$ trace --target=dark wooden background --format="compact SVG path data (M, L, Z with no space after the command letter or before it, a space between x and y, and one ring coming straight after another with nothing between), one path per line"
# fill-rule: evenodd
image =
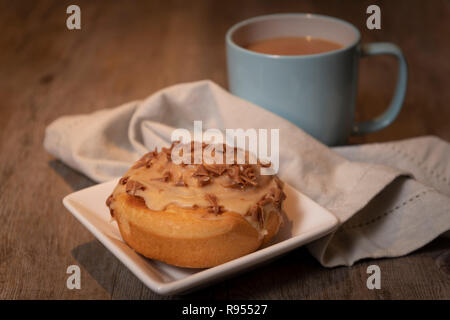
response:
M248 17L277 12L308 12L332 15L349 21L361 29L363 42L378 41L393 41L402 48L408 60L410 73L407 97L402 111L396 122L387 129L370 135L352 138L351 143L380 142L425 135L435 135L450 141L450 42L450 2L444 0L422 1L265 1L184 1L0 1L0 276L0 299L75 299L162 298L146 288L79 223L62 206L61 200L66 194L93 184L90 180L51 157L42 148L45 126L61 115L85 113L144 97L161 88L180 82L211 79L226 88L224 34L231 25ZM441 238L406 257L361 262L352 267L322 268L302 247L270 264L227 281L191 294L172 298L348 299L413 299L450 299L450 240ZM378 115L390 100L395 80L395 62L389 57L374 57L362 61L360 86L356 116L359 121ZM370 31L365 26L367 5L377 3L382 9L382 30ZM82 10L82 31L66 30L66 6L77 3ZM371 291L366 288L366 267L373 263L379 264L382 272L382 289ZM80 265L82 272L82 290L67 290L66 285L66 267L73 264Z

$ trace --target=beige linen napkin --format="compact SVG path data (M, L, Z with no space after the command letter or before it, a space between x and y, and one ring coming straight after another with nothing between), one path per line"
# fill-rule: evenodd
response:
M46 130L44 146L49 153L98 182L106 181L122 175L137 158L148 150L169 145L171 132L176 128L193 129L194 120L203 120L203 129L216 128L222 130L239 128L280 129L280 169L278 176L328 209L340 220L340 226L337 231L308 245L309 250L324 266L351 265L356 261L365 258L392 257L406 254L424 245L450 228L450 145L435 137L426 137L391 143L336 148L331 150L289 122L255 105L234 96L209 80L173 86L162 90L143 100L131 102L116 108L102 110L91 114L62 117L50 124Z

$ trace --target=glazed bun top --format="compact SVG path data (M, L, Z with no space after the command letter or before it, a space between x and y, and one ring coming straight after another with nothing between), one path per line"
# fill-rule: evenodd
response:
M285 196L282 190L282 182L274 175L261 175L261 168L271 166L251 159L249 153L236 148L232 154L232 162L226 151L228 145L213 145L193 143L186 145L176 142L169 148L162 148L160 152L154 151L147 153L132 166L120 180L113 193L107 200L107 204L113 214L115 196L122 193L142 198L149 209L157 211L165 210L169 204L173 204L180 207L186 207L195 209L202 208L213 217L228 211L240 214L244 217L257 229L264 234L264 218L268 211L274 211L279 215L281 224L281 205ZM239 153L244 161L238 161ZM195 150L201 150L200 154Z

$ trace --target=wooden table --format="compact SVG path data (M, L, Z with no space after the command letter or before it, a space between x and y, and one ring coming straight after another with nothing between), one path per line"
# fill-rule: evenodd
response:
M149 290L135 277L79 223L63 207L61 200L68 193L95 184L91 180L48 155L42 146L45 127L53 120L63 115L86 113L146 96L159 89L177 83L209 78L226 88L224 34L231 25L248 17L277 12L309 12L327 14L348 20L361 29L363 41L393 41L403 49L409 63L410 72L408 94L402 111L396 122L387 129L370 135L352 138L351 143L380 142L425 135L435 135L450 141L450 44L447 39L450 28L450 3L446 1L394 1L378 2L382 11L382 30L371 31L365 27L366 7L375 1L194 1L4 1L0 5L0 299L104 299L133 298L152 299L163 298ZM439 238L423 248L405 257L361 262L352 267L323 268L302 247L270 264L227 281L183 297L177 296L172 298L350 299L450 299L450 240ZM381 113L393 93L395 62L386 56L362 60L360 86L356 116L360 121ZM67 5L77 3L82 10L82 30L70 32L65 26ZM382 290L366 289L366 267L374 262L382 269ZM66 285L66 267L73 264L80 265L82 274L81 290L67 290Z

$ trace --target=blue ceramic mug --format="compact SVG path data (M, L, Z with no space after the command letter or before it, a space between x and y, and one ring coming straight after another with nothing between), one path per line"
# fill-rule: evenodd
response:
M407 84L407 65L401 50L393 43L380 43L360 44L360 34L357 28L342 20L326 16L313 14L275 14L248 19L233 26L226 34L226 41L229 88L232 93L263 107L289 120L317 139L328 145L345 144L350 134L361 134L377 131L391 124L400 112L405 95ZM387 110L375 119L360 123L354 123L354 109L357 87L359 57L389 53L398 59L398 70L396 91ZM279 37L304 37L307 36L333 41L343 45L341 49L318 54L307 55L285 56L258 53L244 48L248 44L260 40Z

